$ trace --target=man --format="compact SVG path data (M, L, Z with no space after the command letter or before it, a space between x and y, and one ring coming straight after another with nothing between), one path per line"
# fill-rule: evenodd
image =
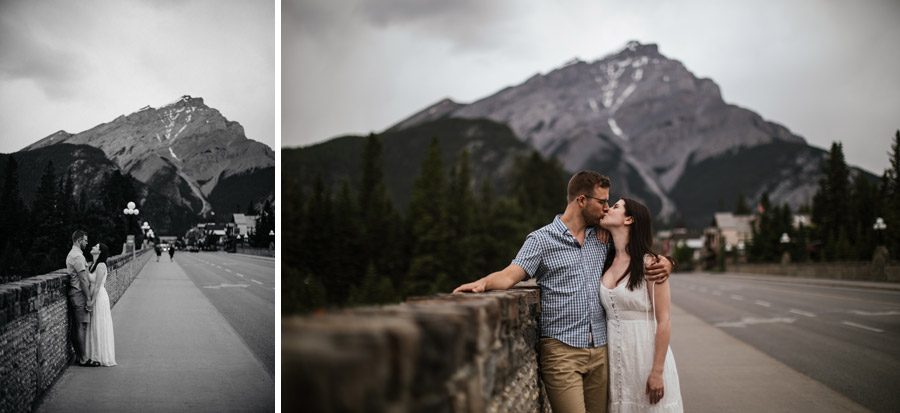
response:
M606 314L600 302L598 290L609 245L599 239L596 226L609 209L609 178L593 171L582 171L575 174L568 183L566 210L548 225L530 234L509 267L454 289L454 293L508 289L525 278L536 277L541 292L540 351L541 375L554 413L585 412L606 412L608 401L607 392L608 374L606 324ZM672 261L668 259L645 267L645 275L650 282L665 280L672 271Z
M74 343L77 363L82 366L92 366L91 360L87 359L86 348L86 336L90 320L90 312L93 306L90 294L87 262L82 250L88 246L88 237L86 231L78 230L72 234L72 248L66 258L66 268L69 280L68 299L73 309L75 334Z

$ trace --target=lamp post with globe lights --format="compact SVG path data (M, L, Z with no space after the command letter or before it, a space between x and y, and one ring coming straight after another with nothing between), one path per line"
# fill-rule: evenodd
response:
M133 227L133 223L139 213L134 202L128 202L125 209L124 208L123 213L128 220L128 228L126 241L126 245L130 244L133 254L133 258L137 257L136 256L136 244L135 235L129 233Z
M873 225L873 229L876 234L876 247L873 256L873 260L877 261L881 260L886 262L889 254L884 241L884 232L887 227L887 225L882 217L877 217L875 222Z
M789 235L785 232L780 237L779 241L782 247L783 252L781 260L781 264L786 264L790 263L791 259L790 254L788 247L791 241Z

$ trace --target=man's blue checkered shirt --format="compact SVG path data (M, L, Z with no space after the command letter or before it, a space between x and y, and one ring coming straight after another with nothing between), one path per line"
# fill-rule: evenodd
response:
M577 348L599 347L607 344L606 316L600 300L598 291L609 244L601 244L597 239L594 228L590 227L586 230L584 245L580 245L557 214L552 223L531 233L512 262L525 270L528 278L535 277L541 291L541 307L540 333L542 337L550 337Z

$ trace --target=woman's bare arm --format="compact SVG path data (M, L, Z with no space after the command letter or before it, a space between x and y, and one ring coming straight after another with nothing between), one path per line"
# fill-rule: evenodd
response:
M647 392L649 395L651 403L655 404L664 396L664 390L663 375L665 359L668 351L671 334L670 305L671 304L669 283L667 281L657 284L648 283L648 287L652 288L654 303L654 311L656 318L657 328L654 343L654 355L653 364L647 384Z

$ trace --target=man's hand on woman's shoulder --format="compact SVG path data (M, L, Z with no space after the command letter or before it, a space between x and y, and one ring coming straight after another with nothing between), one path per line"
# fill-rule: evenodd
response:
M670 258L665 256L657 256L647 260L645 258L645 277L650 282L654 282L658 284L665 282L669 277L673 271L674 265Z

